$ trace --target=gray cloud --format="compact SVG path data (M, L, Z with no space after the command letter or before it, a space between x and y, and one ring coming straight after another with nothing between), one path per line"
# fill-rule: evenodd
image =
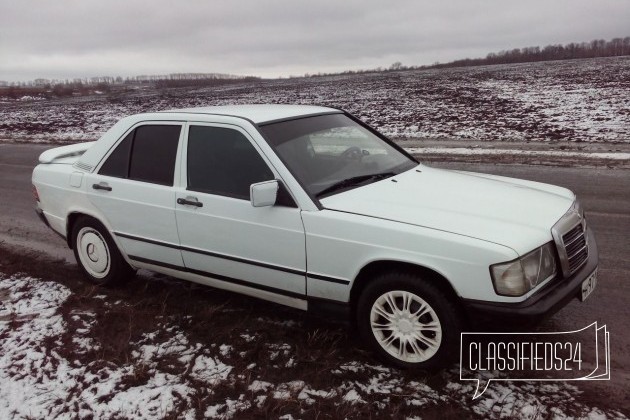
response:
M62 0L51 1L31 0L11 1L3 0L0 16L0 80L26 80L38 77L63 78L102 75L162 74L172 72L218 72L272 76L384 66L396 61L415 65L483 55L496 50L630 35L630 3L625 0L532 0L525 2L498 0L475 1L467 0L436 1L406 0L390 2L372 0L328 1L250 0L228 1L191 0L176 2L165 0L142 1Z

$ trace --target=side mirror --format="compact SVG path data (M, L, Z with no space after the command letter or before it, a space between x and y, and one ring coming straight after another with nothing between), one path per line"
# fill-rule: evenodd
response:
M272 180L253 184L250 187L250 201L253 207L262 207L273 206L276 202L277 197L277 193L279 189L279 182L276 180Z

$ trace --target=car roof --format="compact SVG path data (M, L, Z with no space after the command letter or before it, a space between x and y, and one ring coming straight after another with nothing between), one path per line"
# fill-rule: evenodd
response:
M288 120L301 117L339 113L344 111L328 107L304 105L257 104L255 105L239 105L219 106L179 109L131 115L120 120L112 127L93 145L81 156L75 167L91 172L98 164L102 158L129 128L138 122L158 120L171 120L175 121L190 120L192 115L214 115L224 117L243 118L257 125L283 120Z
M279 120L297 118L305 116L335 113L343 112L337 109L322 106L300 105L268 104L251 104L247 105L237 105L215 106L178 109L170 110L161 112L176 113L203 114L233 116L246 119L258 124Z

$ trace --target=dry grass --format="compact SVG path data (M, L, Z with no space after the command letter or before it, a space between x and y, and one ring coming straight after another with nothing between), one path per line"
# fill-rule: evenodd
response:
M349 381L366 381L368 372L348 372L342 376L330 373L344 363L375 363L370 354L362 349L358 339L344 327L311 317L306 313L255 299L158 275L140 275L121 288L108 289L92 286L84 280L76 266L49 259L25 250L18 253L13 249L0 246L0 271L6 275L22 273L48 281L59 282L73 291L62 307L62 314L69 327L61 338L62 346L55 344L56 339L44 344L67 358L90 368L95 375L106 365L122 366L133 360L132 353L148 333L157 332L155 342L167 342L170 333L165 326L175 325L186 335L192 346L198 344L204 348L225 343L236 349L221 359L232 367L240 381L233 383L224 382L211 389L191 374L191 366L181 362L176 355L168 352L159 357L160 371L182 376L189 382L197 385L195 403L203 414L202 408L253 393L247 388L256 377L277 384L306 379L311 389L327 389L341 386ZM262 405L236 413L234 418L265 418L288 414L301 418L337 418L352 417L381 418L385 414L397 417L417 415L417 411L405 404L405 395L391 395L386 410L379 410L370 404L369 395L361 396L368 404L356 405L342 401L343 394L332 398L314 397L315 403L307 405L295 398L277 399L269 396ZM80 314L95 314L90 320L89 337L100 345L78 354L73 339L77 330L83 328L85 319ZM152 375L152 366L136 366L131 374L123 379L120 391L146 383ZM451 414L459 418L463 413L461 407L441 407L435 414ZM187 407L177 406L165 417L176 417ZM411 380L418 380L417 374L399 372ZM424 408L423 418L432 412Z

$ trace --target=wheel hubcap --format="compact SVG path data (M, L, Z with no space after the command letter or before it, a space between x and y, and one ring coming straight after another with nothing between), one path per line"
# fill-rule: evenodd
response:
M96 278L103 278L108 274L110 267L110 256L106 241L98 231L89 227L85 227L80 230L77 236L77 248L80 261L85 270L92 276Z
M96 248L94 244L93 243L89 243L87 246L87 254L91 261L96 262L98 262L98 256L96 253Z
M385 351L394 357L404 362L415 363L426 361L436 354L441 342L442 332L440 321L432 307L424 300L411 292L403 291L390 291L380 296L373 304L370 316L371 329L377 341Z

